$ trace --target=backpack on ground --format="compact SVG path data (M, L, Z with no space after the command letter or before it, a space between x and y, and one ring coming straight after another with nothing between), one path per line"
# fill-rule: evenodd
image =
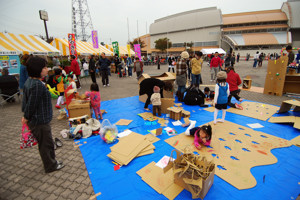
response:
M191 87L187 88L184 94L183 101L186 105L198 105L200 106L204 104L205 95L204 94L200 89L193 86L189 86Z

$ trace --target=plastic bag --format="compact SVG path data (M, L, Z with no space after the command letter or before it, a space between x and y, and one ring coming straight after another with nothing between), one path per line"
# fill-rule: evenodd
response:
M20 148L23 149L29 147L31 147L39 143L37 141L36 139L30 131L28 126L27 124L23 124L22 129L21 137L20 142Z
M115 142L118 134L118 130L116 126L115 125L111 125L111 124L108 119L104 119L101 125L100 133L99 131L101 137L105 142L109 144Z

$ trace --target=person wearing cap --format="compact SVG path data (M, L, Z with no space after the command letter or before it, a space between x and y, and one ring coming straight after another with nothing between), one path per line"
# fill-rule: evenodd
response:
M203 59L201 58L203 54L202 52L196 52L195 55L195 59L194 57L191 61L192 78L192 85L198 88L201 82L202 82L201 77L201 72L203 61Z
M217 73L217 82L215 88L215 93L214 102L215 106L214 117L214 124L218 123L217 122L217 117L219 110L222 110L222 119L218 121L220 122L224 122L225 120L226 111L227 107L229 93L229 86L227 82L226 81L227 75L225 71L221 71Z
M152 94L150 99L153 106L152 110L153 114L154 116L155 114L155 117L157 112L158 116L161 116L161 99L160 88L158 86L154 86L153 91L154 93Z
M185 87L187 80L187 71L188 67L187 63L187 59L189 59L189 55L187 51L183 51L181 54L181 58L180 59L178 63L177 61L176 68L176 82L178 86L177 94L178 98L179 101L183 101L183 95L186 88Z

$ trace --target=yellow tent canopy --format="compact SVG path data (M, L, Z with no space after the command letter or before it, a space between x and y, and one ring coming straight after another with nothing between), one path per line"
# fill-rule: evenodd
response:
M93 48L93 46L92 42L90 42L76 41L76 48L78 55L83 55L81 56L88 55L101 55L99 54L103 52L108 56L113 55L113 52L108 49L100 44L98 49ZM63 56L69 56L69 47L68 40L66 39L55 38L51 43L51 45L61 51Z
M125 56L127 53L129 55L127 46L119 46L119 52L120 56ZM112 51L113 51L112 45L106 45L106 47ZM135 53L131 48L130 51L131 56L134 56L135 54Z
M61 52L43 40L39 37L31 35L4 33L0 32L0 55L13 55L24 54L45 55L59 55L62 53Z

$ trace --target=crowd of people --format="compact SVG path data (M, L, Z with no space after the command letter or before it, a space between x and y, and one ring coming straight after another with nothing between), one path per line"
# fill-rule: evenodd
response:
M65 91L71 88L74 89L76 95L77 89L81 88L80 77L83 73L85 76L90 75L92 82L90 87L90 91L85 92L86 97L90 99L91 103L91 107L97 119L102 121L103 117L100 110L101 104L101 98L99 86L96 81L97 73L101 74L103 87L110 87L109 77L111 74L111 67L115 68L115 72L120 78L128 76L131 77L135 71L137 79L142 75L145 62L137 57L135 58L126 55L121 58L117 55L109 58L103 52L100 57L90 56L86 59L80 60L74 56L71 56L71 65L68 69L63 66L57 57L54 57L52 61L54 66L54 75L48 77L47 61L41 57L24 55L21 59L20 77L18 82L15 77L8 74L8 70L3 69L0 81L0 86L2 80L8 80L19 88L23 95L22 104L22 112L24 113L21 122L28 125L32 133L38 141L40 154L46 174L60 169L64 167L63 163L55 159L54 143L52 136L50 122L52 119L53 112L51 100L51 95L47 88L51 88L55 87L57 91L57 102L55 107L59 109L65 104L64 97ZM169 71L176 73L177 96L179 101L184 101L188 89L193 88L199 89L200 84L202 84L201 72L203 67L204 60L207 60L210 68L210 81L215 83L214 91L207 87L201 92L204 98L210 99L215 108L214 117L214 123L223 122L225 119L227 106L238 109L244 109L240 104L243 100L239 95L241 90L237 88L241 83L241 79L234 69L235 63L240 61L240 54L227 54L225 58L217 52L207 58L203 58L202 52L196 52L192 55L185 51L176 57L171 55L165 58L159 57L154 58L159 70L162 63L167 62ZM173 84L154 78L150 78L143 80L140 84L140 88L139 95L146 94L148 97L144 106L145 110L149 110L148 105L152 103L153 115L161 115L161 98L163 98L163 90L168 91L173 91ZM185 134L195 136L195 143L196 148L201 148L199 142L205 145L209 145L211 138L211 126L206 126L195 128L195 122L191 121L190 125ZM261 66L266 54L257 52L254 57L254 66ZM295 61L295 56L288 45L287 50L290 64ZM222 119L217 121L217 114L222 109ZM299 63L300 51L296 57L297 64ZM191 85L186 89L187 82ZM268 59L273 59L272 54Z

